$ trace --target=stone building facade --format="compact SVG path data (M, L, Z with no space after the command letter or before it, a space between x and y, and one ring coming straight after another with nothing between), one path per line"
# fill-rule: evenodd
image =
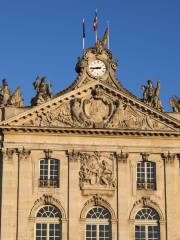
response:
M77 78L70 87L53 96L45 78L37 78L33 85L37 93L31 102L31 107L23 107L21 96L19 88L15 94L10 94L7 82L3 82L1 93L1 175L1 189L0 193L1 209L1 240L133 240L180 240L180 119L180 113L167 113L163 108L159 98L160 82L155 88L150 80L147 86L143 86L143 99L139 99L127 90L117 81L116 74L117 63L113 58L111 52L98 41L95 46L86 50L82 58L79 58L76 68Z

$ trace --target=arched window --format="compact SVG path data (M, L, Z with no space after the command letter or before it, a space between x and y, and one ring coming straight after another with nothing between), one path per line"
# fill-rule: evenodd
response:
M100 206L98 206L93 208L87 213L86 220L86 240L111 240L111 215L109 211L105 208Z
M160 232L159 221L160 219L158 214L154 209L150 208L144 208L137 212L137 213L135 217L135 240L160 240Z
M55 206L49 205L45 205L45 206L41 208L38 212L36 216L36 240L60 240L62 239L61 228L61 212Z
M47 159L41 159L40 162L40 173L39 186L42 187L59 187L59 160L55 159L51 159L45 158Z
M147 189L156 190L156 164L154 162L146 161L141 161L137 163L137 189L139 190L143 189Z

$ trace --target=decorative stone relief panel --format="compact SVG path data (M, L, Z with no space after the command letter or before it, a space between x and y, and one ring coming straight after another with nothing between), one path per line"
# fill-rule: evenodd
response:
M79 153L80 165L80 169L79 173L80 179L80 186L81 188L87 186L102 186L106 187L115 188L114 169L114 160L115 158L114 154L110 153L103 153L97 152L87 153L83 152L85 153Z
M116 186L115 171L115 163L116 157L115 153L105 152L78 152L74 151L70 153L69 154L69 159L80 163L79 176L79 185L81 190L83 190L83 194L95 194L97 190L101 192L101 194L106 193L111 195L111 193L107 193L106 191L114 191Z

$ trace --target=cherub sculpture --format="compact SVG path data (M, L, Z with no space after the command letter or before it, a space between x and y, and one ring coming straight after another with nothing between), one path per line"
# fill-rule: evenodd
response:
M47 78L45 77L40 77L38 76L34 82L33 84L36 91L37 92L35 97L31 99L31 105L34 106L41 104L47 101L52 98L51 89L52 85L49 83L47 83Z
M162 111L163 109L161 101L159 97L160 91L160 80L158 80L156 88L155 86L154 88L152 80L147 81L148 85L147 86L143 85L141 87L143 91L143 101L151 106L155 108L157 108L157 109Z

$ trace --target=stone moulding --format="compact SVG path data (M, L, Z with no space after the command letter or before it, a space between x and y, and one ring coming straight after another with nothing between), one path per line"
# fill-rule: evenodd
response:
M72 128L68 128L48 127L41 127L21 126L0 126L1 132L5 133L11 132L11 133L15 132L16 134L19 133L26 133L30 133L34 134L38 133L47 133L65 135L71 134L80 135L95 135L116 136L135 136L144 137L142 136L150 137L154 136L156 137L160 136L161 137L180 137L180 132L178 131L162 131L138 130L118 129L100 129Z

